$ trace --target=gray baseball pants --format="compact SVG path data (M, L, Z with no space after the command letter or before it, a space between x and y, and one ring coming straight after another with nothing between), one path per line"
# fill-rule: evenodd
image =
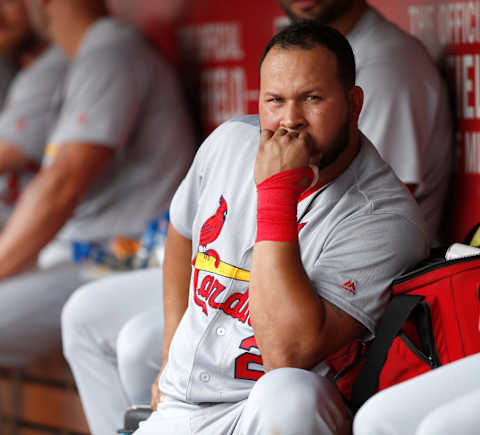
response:
M150 404L151 386L160 369L163 333L162 284L162 274L160 269L150 269L119 274L87 284L74 293L65 306L62 315L62 334L64 354L69 363L75 378L92 435L113 435L123 424L123 415L127 408L134 404Z
M43 250L37 267L0 282L0 367L23 367L38 358L60 347L60 321L62 308L72 292L86 281L82 275L81 269L70 261L71 253L69 243L54 241Z
M267 373L256 382L246 400L234 403L202 404L191 404L171 399L162 402L148 420L142 422L134 435L191 435L310 435L346 435L351 433L351 420L342 399L335 386L327 379L310 371L293 368L280 368Z

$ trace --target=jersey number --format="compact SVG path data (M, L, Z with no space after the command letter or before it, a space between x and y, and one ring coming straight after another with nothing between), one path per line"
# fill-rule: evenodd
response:
M251 368L249 364L256 364L261 365L263 364L262 357L259 355L247 352L244 352L235 359L235 378L255 381L265 374L263 370ZM249 351L253 348L259 349L254 336L250 336L242 341L239 348Z

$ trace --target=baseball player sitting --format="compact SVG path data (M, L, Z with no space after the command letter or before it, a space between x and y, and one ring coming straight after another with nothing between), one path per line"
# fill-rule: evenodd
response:
M7 62L17 72L10 84L9 68L0 68L0 89L9 84L5 102L0 112L0 185L0 226L5 223L20 192L29 182L40 165L47 137L58 111L59 95L55 92L64 79L67 63L65 57L57 50L48 46L47 41L34 28L35 17L23 0L11 0L7 2L0 2L0 50L4 53L2 66Z
M13 0L11 1L3 1L0 5L0 106L2 107L12 80L17 72L21 67L23 63L24 55L30 53L33 47L34 51L42 45L40 40L32 30L24 0Z
M341 397L329 378L334 374L324 362L325 358L353 340L367 340L372 336L387 299L392 278L428 255L428 237L418 205L357 126L363 102L363 91L355 85L355 61L349 42L337 31L312 21L289 26L270 41L260 62L259 116L247 116L223 124L203 143L188 174L173 197L163 274L164 331L163 363L152 405L155 411L147 421L141 423L136 435L168 434L348 434L352 423Z
M32 0L28 3L34 8L52 40L70 60L66 80L57 82L59 99L58 114L48 137L41 170L26 189L0 236L0 366L21 366L59 346L60 336L60 311L70 293L85 281L80 269L71 260L71 244L74 240L101 242L119 234L138 238L147 222L167 208L172 194L188 168L194 153L194 140L174 73L135 29L108 15L104 2L99 0Z
M334 27L346 36L352 46L357 66L357 82L365 92L365 103L359 118L359 126L400 178L414 194L426 219L429 235L435 234L441 219L450 162L451 126L449 108L444 85L429 56L417 41L389 22L363 0L324 0L311 2L310 6L289 0L280 0L285 12L294 20L309 18ZM118 276L88 284L75 293L66 306L63 317L63 337L64 351L75 375L92 433L100 435L113 432L122 425L124 409L133 404L145 404L149 402L151 384L161 365L161 338L163 334L163 313L161 297L162 274L159 269ZM115 300L115 309L111 311L112 301Z

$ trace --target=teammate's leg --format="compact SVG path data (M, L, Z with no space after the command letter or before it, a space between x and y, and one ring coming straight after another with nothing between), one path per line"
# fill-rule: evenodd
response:
M424 418L433 410L447 404L449 410L448 415L453 415L449 407L451 401L480 389L480 379L478 375L480 368L480 353L436 369L430 372L394 386L378 393L366 402L356 415L354 422L354 435L399 435L414 434Z
M151 394L151 386L159 372L161 365L163 333L163 311L161 305L138 315L131 319L121 330L117 342L117 348L118 368L121 381L130 403L135 404L150 404Z
M52 351L60 346L60 320L62 307L72 292L84 282L80 275L77 267L70 263L62 263L46 269L29 271L0 282L0 366L13 367L18 367L26 365L35 359Z
M82 402L92 434L97 435L112 435L123 423L123 415L130 403L121 383L117 365L117 339L121 329L131 318L152 306L157 306L162 303L161 284L161 269L151 269L126 273L97 281L89 284L76 291L66 305L62 314L62 333L64 353L72 369L80 394Z
M450 435L454 434L469 435L478 435L480 426L480 417L479 413L480 407L480 389L443 405L431 412L421 423L415 435Z
M351 433L351 420L342 398L334 385L325 378L310 371L292 368L281 368L268 373L257 381L248 398L239 421L234 432L235 435L259 435L264 434L287 435L301 434L305 435L324 434L342 435Z

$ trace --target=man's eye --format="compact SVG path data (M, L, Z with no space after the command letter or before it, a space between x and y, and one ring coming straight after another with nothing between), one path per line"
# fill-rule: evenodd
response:
M307 101L319 101L323 98L318 95L308 95L306 98Z
M270 97L267 101L267 102L272 103L280 103L284 100L280 97Z

